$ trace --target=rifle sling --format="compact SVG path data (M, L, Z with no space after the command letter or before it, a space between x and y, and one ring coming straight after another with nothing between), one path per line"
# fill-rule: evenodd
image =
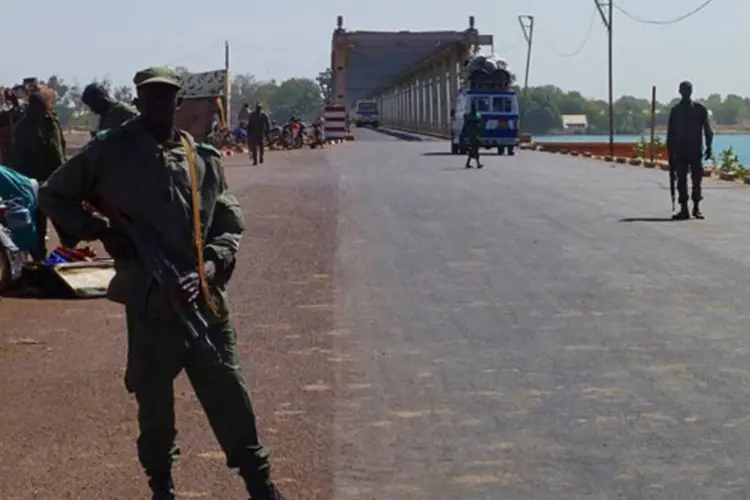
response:
M214 316L218 316L218 311L213 297L210 293L206 276L205 271L203 228L200 215L201 202L198 181L199 176L195 158L195 151L190 141L180 132L180 140L182 145L185 150L188 163L191 185L192 205L193 225L195 248L198 262L198 270L201 287L208 309Z

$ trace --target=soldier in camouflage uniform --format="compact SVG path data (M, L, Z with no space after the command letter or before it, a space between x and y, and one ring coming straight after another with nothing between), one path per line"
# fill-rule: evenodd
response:
M195 144L189 134L175 128L174 117L178 104L179 77L169 68L151 68L138 72L134 79L140 116L117 128L101 132L82 151L61 168L40 188L40 202L52 219L83 240L100 240L115 259L117 272L110 285L107 297L125 305L128 327L128 359L125 378L126 388L137 397L140 434L137 443L139 458L149 479L154 500L172 500L175 494L171 474L172 463L179 451L175 444L174 379L184 368L231 468L238 468L252 500L280 500L280 495L271 480L268 453L258 440L255 416L237 357L235 331L228 310L227 284L232 275L244 227L241 210L235 197L228 190L219 152L207 144ZM205 229L204 268L211 299L202 296L198 271L187 271L177 289L164 290L146 269L123 234L80 207L83 200L100 200L98 206L118 211L138 225L161 234L158 243L174 262L189 262L197 270L197 253L193 231L189 154L194 157L198 173L202 224ZM168 298L170 293L181 295L183 300L195 301L211 320L208 335L222 356L221 364L211 364L201 355L200 346L186 343L186 333Z
M115 100L103 86L96 83L92 83L85 88L82 95L82 102L91 109L94 113L100 117L98 131L115 128L138 115L137 111L125 103Z
M66 145L61 125L55 114L50 110L48 102L41 93L32 93L29 97L25 115L19 122L14 131L13 144L9 166L27 177L37 180L40 184L47 180L65 161L66 157L65 153ZM36 249L31 255L37 260L44 260L47 254L46 247L47 217L41 209L37 208L35 212L35 223L37 239ZM62 244L66 246L75 246L75 242L62 230L55 226Z

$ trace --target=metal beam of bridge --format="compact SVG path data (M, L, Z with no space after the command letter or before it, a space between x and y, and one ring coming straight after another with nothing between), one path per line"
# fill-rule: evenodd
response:
M458 87L459 69L477 47L492 46L493 35L482 35L475 29L473 15L469 19L469 28L463 31L401 32L347 31L343 28L343 16L338 17L338 26L332 37L332 69L334 77L334 104L351 109L359 99L374 98L379 102L382 124L431 133L446 133L448 129L450 108Z

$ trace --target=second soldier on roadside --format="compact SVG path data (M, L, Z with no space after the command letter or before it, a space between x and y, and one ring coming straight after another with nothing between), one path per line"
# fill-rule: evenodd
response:
M270 130L270 123L267 115L260 104L256 104L255 110L249 115L248 120L247 133L248 147L250 151L250 156L253 162L253 165L257 165L259 160L262 165L264 158L264 142Z
M174 379L184 368L227 460L228 467L238 469L252 500L278 500L282 499L271 480L268 453L259 441L254 411L237 356L236 334L228 308L227 286L234 269L244 227L241 208L227 187L219 151L207 145L193 142L192 136L174 126L178 104L179 76L169 68L149 68L134 75L140 116L119 127L101 133L48 180L40 190L40 203L52 219L82 240L100 240L115 259L117 272L108 289L109 300L124 304L128 329L128 356L125 379L127 390L134 393L138 406L138 458L147 475L154 500L174 500L175 491L170 470L179 451L175 443ZM168 290L157 283L132 245L115 226L82 209L82 202L87 200L111 213L116 211L130 219L133 225L154 234L154 239L164 253L185 272L179 282ZM187 340L188 332L171 304L169 296L195 303L210 321L206 333L220 354L220 362L205 359L200 345ZM194 210L194 198L199 198L199 210ZM206 263L199 269L202 254Z
M29 178L35 179L41 184L49 178L66 160L66 144L60 123L49 107L49 103L41 93L32 93L29 97L25 114L14 130L12 154L9 163L11 168ZM32 255L35 260L40 261L47 257L46 241L47 227L47 216L38 206L35 213L35 225L37 240L36 248ZM62 245L70 247L75 246L76 241L72 240L66 233L55 225L56 231Z
M680 211L672 216L675 220L681 220L690 219L690 213L688 207L688 173L692 180L693 217L703 220L704 216L700 209L700 203L702 199L702 180L704 173L702 159L711 159L713 135L707 108L701 104L691 99L693 89L691 82L683 81L679 86L681 101L670 110L667 135L667 147L670 165L675 171L677 181L678 199L680 206ZM703 147L703 140L705 136L705 153Z
M100 117L97 131L100 131L117 127L121 125L126 121L131 119L137 116L137 111L127 104L116 100L109 93L102 85L95 83L91 83L85 88L82 95L82 102L91 109L91 111Z

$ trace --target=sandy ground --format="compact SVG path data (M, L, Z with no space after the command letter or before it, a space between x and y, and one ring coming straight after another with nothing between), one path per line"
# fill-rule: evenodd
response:
M243 207L249 225L231 290L241 359L259 417L262 436L271 449L274 474L281 488L297 499L329 499L332 485L330 462L333 379L328 364L315 361L330 349L333 318L331 273L334 248L336 189L326 181L329 167L324 156L298 151L271 155L263 169L251 168L243 156L234 156L226 163L228 178ZM144 499L148 493L135 454L135 405L122 383L125 352L124 318L122 308L106 301L7 299L0 300L0 402L0 498L5 500L44 499ZM244 498L240 479L228 470L200 407L183 374L176 382L179 441L184 453L175 469L178 486L183 498ZM70 146L80 146L87 139L75 137ZM324 182L308 182L311 172Z

